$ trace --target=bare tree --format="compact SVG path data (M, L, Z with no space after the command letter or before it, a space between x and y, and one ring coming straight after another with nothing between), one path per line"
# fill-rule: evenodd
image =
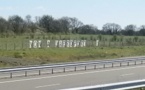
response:
M145 25L142 25L140 28L139 33L140 35L145 36Z
M96 34L96 33L98 29L96 26L92 25L84 25L80 27L79 28L79 32L77 33L82 34Z
M137 29L135 25L129 24L131 25L127 25L125 28L125 34L131 36L135 34L135 30Z
M24 32L24 21L20 16L16 15L9 17L9 21L8 19L10 26L10 30L11 28L13 32L17 34L20 34Z
M76 18L75 17L73 18L69 18L70 26L70 30L75 33L78 33L78 28L84 25L83 24L83 23Z
M28 15L27 14L26 19L27 24L30 24L31 22L31 17L32 16Z
M117 24L113 23L108 23L104 24L102 28L104 32L108 33L106 34L111 34L112 35L113 34L117 34L119 30L120 31L121 30L121 26Z
M145 29L145 25L141 25L140 29Z
M47 32L53 32L52 27L53 20L54 20L52 16L47 15L43 15L40 19L39 22L39 26L45 29L46 29Z
M68 17L63 17L59 19L59 21L61 25L61 27L60 27L62 30L62 32L67 33L69 32L69 28L70 24L69 19Z
M6 32L8 27L7 26L8 23L7 22L4 18L0 17L0 33L2 33Z

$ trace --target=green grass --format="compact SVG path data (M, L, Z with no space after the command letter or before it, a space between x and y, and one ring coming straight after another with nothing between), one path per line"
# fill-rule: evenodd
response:
M76 48L57 48L39 49L34 49L28 50L30 49L22 50L1 50L0 52L0 56L3 57L9 57L9 59L4 61L3 59L3 61L4 65L2 64L0 64L0 66L12 66L29 65L40 64L55 63L66 62L83 61L88 60L103 59L107 59L123 57L134 56L138 56L145 55L145 46L132 46L128 47L94 47ZM13 59L12 61L10 58L17 58L17 60ZM1 62L1 58L0 60Z
M16 36L12 36L5 38L0 38L0 67L14 66L31 65L51 63L70 62L79 61L101 59L105 59L123 57L132 56L136 56L145 55L145 37L141 36L138 37L138 41L137 42L133 42L133 40L135 36L123 36L123 45L122 46L122 42L118 41L111 41L111 40L113 36L106 35L102 35L102 39L99 43L99 47L94 47L95 45L95 40L98 39L98 35L75 35L71 34L69 35L55 34L35 35L36 36L32 39L39 40L54 40L71 39L78 40L83 39L91 41L88 43L90 44L93 40L93 44L94 45L81 48L49 48L33 49L29 49L29 42L30 38L32 40L28 34L26 35ZM117 36L118 40L122 37L122 36Z
M56 34L58 35L52 34L47 34L43 35L36 35L33 39L28 35L17 36L13 36L6 38L0 38L0 50L14 50L29 49L29 40L40 40L45 41L45 43L42 43L42 46L47 46L44 44L46 44L46 40L61 40L65 39L67 40L71 39L76 40L80 40L82 39L87 40L87 46L95 46L96 40L99 40L98 35L80 35L76 34L66 35ZM112 41L113 36L107 35L102 35L102 39L99 42L99 46L107 47L114 46L140 46L145 45L145 37L141 36L138 36L138 38L137 42L133 41L135 36L119 36L118 34L117 39L117 41ZM120 41L120 38L123 37L123 41ZM45 48L47 47L43 47Z

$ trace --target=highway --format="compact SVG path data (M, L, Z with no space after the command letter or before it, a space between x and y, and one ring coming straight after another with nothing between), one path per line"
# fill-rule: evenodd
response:
M145 66L144 64L142 65L133 66L119 67L110 68L91 70L83 71L71 72L63 73L49 74L38 76L20 77L18 77L10 79L0 79L0 90L60 90L72 88L87 86L97 85L111 83L126 81L132 80L145 79Z

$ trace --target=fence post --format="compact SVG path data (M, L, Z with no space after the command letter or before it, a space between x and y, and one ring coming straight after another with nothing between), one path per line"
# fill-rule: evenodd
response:
M22 41L22 50L23 48L23 39Z
M113 64L112 62L112 67L114 67Z
M16 46L14 42L14 51L16 48Z
M6 46L6 50L8 50L8 45L6 41L6 45L4 46Z

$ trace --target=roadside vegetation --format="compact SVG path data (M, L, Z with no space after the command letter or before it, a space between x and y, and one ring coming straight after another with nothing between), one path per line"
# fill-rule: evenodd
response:
M123 47L92 47L74 48L57 48L39 49L34 49L28 50L30 49L22 50L1 50L0 53L1 58L0 59L0 66L2 67L7 66L5 67L12 66L19 66L32 65L36 65L52 63L53 63L72 62L77 61L94 60L105 59L117 58L124 57L138 56L145 55L145 46L127 46Z
M145 25L141 25L140 27L136 27L136 25L130 24L123 28L118 24L114 23L107 23L102 26L102 29L98 29L97 26L93 25L84 24L81 21L74 17L64 17L56 19L49 15L37 16L36 15L35 20L29 15L28 15L24 18L21 17L17 15L12 15L14 16L10 16L7 20L5 18L1 17L0 18L0 67L18 66L33 65L37 65L50 63L71 62L75 61L103 59L115 58L131 56L136 56L145 55ZM87 47L75 48L55 48L49 47L51 48L43 47L38 49L34 48L29 49L29 40L87 40L88 42L86 46ZM99 46L96 46L96 40L99 40ZM42 46L44 46L43 44L42 42Z
M48 33L50 34L40 35L42 34L38 35L34 35L36 36L32 38L31 37L29 34L25 35L10 36L5 38L0 38L0 50L16 50L29 49L29 40L43 40L41 41L50 40L87 40L87 47L95 47L96 45L96 40L99 40L99 47L116 47L133 46L145 46L145 37L143 36L132 36L116 35L100 35L102 34L96 35L91 35L93 34L88 35L82 34L84 35L80 34L56 34ZM46 42L42 42L42 45L40 46L45 46ZM47 47L42 47L42 49L47 49Z
M38 48L40 49L32 48L30 50L29 46L28 41L33 39L28 35L24 35L12 37L2 38L0 38L0 67L6 67L19 66L34 65L38 65L52 63L72 62L77 61L94 60L105 59L118 58L123 57L138 56L145 55L145 37L141 36L132 36L112 35L85 35L73 34L69 35L61 34L46 34L44 39L43 35L38 35L33 38L35 40L48 40L46 39L53 40L65 40L70 39L79 40L81 39L90 41L90 43L95 43L96 40L99 40L99 46L95 46L95 45L78 48Z

